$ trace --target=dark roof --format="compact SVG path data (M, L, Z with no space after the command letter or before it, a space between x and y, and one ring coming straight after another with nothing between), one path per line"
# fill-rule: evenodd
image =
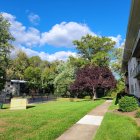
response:
M123 56L123 60L122 65L123 69L124 69L132 55L132 54L134 47L135 42L137 38L138 32L139 34L140 24L140 0L132 0L131 7L131 9L129 19L127 31L126 38L125 46Z

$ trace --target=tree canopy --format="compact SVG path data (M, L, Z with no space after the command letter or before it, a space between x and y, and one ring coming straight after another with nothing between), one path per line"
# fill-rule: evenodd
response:
M89 92L89 93L91 97L92 98L95 93L96 89L96 88L101 87L107 90L114 88L116 85L116 81L111 71L106 67L93 66L89 65L91 66L86 66L83 68L78 70L76 76L76 78L74 82L71 86L70 88L72 93L73 92L77 94L79 94L85 91Z
M68 96L69 94L69 89L70 85L74 82L75 78L75 69L69 62L69 61L65 62L64 64L64 62L59 65L57 69L58 70L58 74L54 80L55 92L55 94L60 95L58 96L63 95Z
M120 48L114 48L112 53L113 59L111 65L112 70L116 73L119 79L123 77L123 73L121 69L122 65L122 61L123 49L124 49L122 45Z
M66 62L60 61L56 61L50 62L42 60L39 56L34 56L30 57L24 52L22 50L18 51L16 57L11 59L7 62L10 64L6 69L7 77L10 81L10 79L17 79L24 80L28 81L29 87L33 89L39 89L48 93L56 94L61 96L62 95L69 95L71 90L75 94L79 93L86 92L93 96L97 87L101 87L106 89L111 89L115 86L116 82L109 68L111 58L111 54L115 44L111 39L106 37L86 35L81 38L81 40L76 40L73 42L76 47L77 51L79 55L75 57L70 56ZM1 77L0 82L2 78L4 79L5 70L4 72L1 66L0 69L0 76L2 72L3 73ZM13 39L9 32L9 38L7 39L7 43ZM4 58L8 59L8 55L10 51L7 49L6 57ZM9 49L13 45L7 44ZM6 25L8 30L9 24ZM114 69L118 69L113 65ZM3 85L5 84L0 84Z
M90 64L91 64L99 66L109 66L109 63L111 59L111 55L110 54L113 48L114 48L115 42L111 40L113 39L111 39L106 37L94 36L88 35L81 37L81 40L76 40L72 43L74 43L75 46L76 44L76 49L77 49L80 56L81 57L85 59Z
M31 66L27 68L24 73L25 74L25 78L28 82L30 88L34 89L38 89L41 88L41 72L40 68L37 67L35 68Z
M8 21L5 19L4 18L1 13L0 15L0 91L3 87L6 79L6 73L5 71L9 64L9 55L11 48L13 48L12 44L11 46L11 41L14 41L14 39L12 35L10 34L9 29L10 25Z
M7 67L8 63L9 55L11 48L13 48L12 44L11 46L11 41L15 40L14 39L12 35L11 35L9 31L10 23L5 19L4 18L1 13L0 16L0 63L1 61L0 66L3 67Z
M20 50L20 51L17 52L17 56L13 61L12 66L11 64L11 68L13 72L13 76L16 80L17 79L23 80L25 78L24 75L24 71L25 71L28 66L29 68L29 62L28 57L25 52L24 52Z
M122 66L122 58L124 46L122 46L118 48L114 48L113 53L112 51L113 59L111 63L111 68L114 73L115 74L117 78L116 77L117 81L117 84L115 89L110 91L109 94L111 93L112 96L114 96L118 93L122 91L124 91L125 87L124 77L124 73L123 73L121 68Z

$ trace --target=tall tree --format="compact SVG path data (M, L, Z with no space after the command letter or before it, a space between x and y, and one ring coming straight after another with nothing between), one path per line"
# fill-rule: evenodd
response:
M5 70L4 69L0 67L0 92L4 87L6 78L5 80Z
M111 68L112 70L115 74L117 78L117 83L116 88L112 91L108 93L112 96L114 96L118 93L124 90L125 89L124 74L122 71L122 60L124 45L118 48L114 48L112 55L113 61L111 63Z
M21 79L19 80L24 79L24 72L29 65L29 61L27 56L26 53L20 50L20 51L17 52L17 56L13 61L11 68L13 72L13 77L16 79Z
M75 46L76 44L76 49L77 49L80 56L86 60L88 60L89 64L93 64L99 66L109 66L109 61L110 63L111 58L110 54L115 44L116 43L109 38L105 37L100 37L96 36L86 35L87 36L83 36L80 41L78 39L73 42Z
M81 68L90 63L89 62L87 59L80 57L75 57L71 56L70 55L69 60L70 65L71 65L76 68L76 69Z
M89 65L91 66L86 66L83 68L78 70L76 75L76 79L73 84L72 84L70 88L72 92L79 94L86 91L90 94L90 95L92 99L95 94L95 98L96 96L96 89L99 87L103 88L107 90L114 88L116 85L116 81L112 73L109 69L105 67L93 66Z
M29 58L29 62L30 66L35 67L39 67L40 66L42 61L40 57L38 56L33 56Z
M46 68L45 67L41 75L42 83L42 88L43 86L44 90L45 88L48 93L52 93L53 95L54 91L54 84L53 83L55 78L57 74L57 69L56 71L57 63L55 62L50 63Z
M112 53L112 57L113 61L111 63L111 67L114 73L115 71L116 75L117 73L118 79L123 78L124 73L123 73L121 68L122 66L122 59L124 46L119 47L121 48L114 48Z
M41 72L40 68L36 67L32 67L30 66L24 71L25 79L26 81L27 79L30 88L35 90L41 88Z
M6 74L5 70L6 70L9 63L8 64L9 60L9 56L11 48L13 48L12 44L11 46L11 41L14 41L14 39L12 35L10 34L9 29L10 25L8 21L5 19L4 18L1 13L0 16L0 89L2 89L6 79Z
M52 64L46 60L42 61L41 62L40 67L41 69L45 69L45 68L50 66Z
M59 73L54 80L55 92L55 94L60 95L58 96L63 95L64 95L68 96L69 94L69 89L70 85L74 82L75 76L75 69L69 62L69 61L65 62L64 62L57 67L58 73Z

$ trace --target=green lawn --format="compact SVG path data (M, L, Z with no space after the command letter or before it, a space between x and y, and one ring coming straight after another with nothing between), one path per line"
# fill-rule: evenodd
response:
M119 115L114 113L108 112L105 116L101 125L97 132L96 136L95 136L94 140L140 140L140 128L137 126L135 121L131 118L126 116ZM112 110L117 108L119 107L112 104L109 109Z
M114 99L111 106L110 105L109 110L115 110L119 109L119 105L117 105L119 104L115 105L115 100L117 99Z
M41 104L35 105L35 107L30 108L26 110L21 110L11 111L7 109L4 109L0 110L0 140L53 140L59 136L66 130L70 127L75 123L88 112L92 109L104 102L103 100L91 101L78 100L78 101L71 102L68 100L58 100L60 101L55 101L49 102L45 104Z

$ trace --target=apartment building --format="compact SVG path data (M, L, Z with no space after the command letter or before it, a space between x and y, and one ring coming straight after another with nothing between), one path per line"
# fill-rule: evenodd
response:
M124 50L123 57L122 67L125 72L126 80L126 91L130 94L132 94L140 98L140 0L132 0L131 7L131 8L128 25L127 30L125 46Z

